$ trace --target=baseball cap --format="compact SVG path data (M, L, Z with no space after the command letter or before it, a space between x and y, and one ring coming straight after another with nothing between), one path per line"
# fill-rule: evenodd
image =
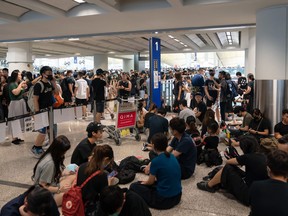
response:
M195 92L195 96L200 95L198 96L202 96L202 93L201 92L197 92L196 94Z
M88 124L86 131L89 133L96 132L100 130L103 130L104 126L100 123L96 123L92 122Z

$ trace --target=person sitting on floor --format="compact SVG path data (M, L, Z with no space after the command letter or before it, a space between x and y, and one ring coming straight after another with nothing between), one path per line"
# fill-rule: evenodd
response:
M147 205L143 199L140 196L134 192L125 188L122 189L118 186L109 186L104 188L100 194L100 208L98 214L97 212L97 216L104 216L113 215L126 216L130 215L145 216L150 216L152 215Z
M214 120L212 121L211 121L207 128L208 132L208 136L204 135L204 137L202 141L202 145L204 146L204 150L202 152L202 146L197 147L197 152L200 151L201 153L197 159L197 164L200 164L204 162L208 167L213 166L217 166L221 164L222 164L222 159L218 149L219 139L218 135L219 131L219 127L218 123Z
M288 153L288 134L287 134L283 136L279 139L278 140L277 146L278 148L279 149Z
M72 154L71 161L72 164L76 164L79 166L83 163L88 162L89 155L90 157L91 155L93 150L96 145L96 143L95 142L102 139L103 135L103 130L104 126L99 123L90 122L86 129L87 135L87 136L89 136L84 139L77 145Z
M181 111L180 110L179 117L180 119L184 119L185 123L187 118L189 116L194 116L195 118L195 114L194 111L187 107L187 101L184 99L179 102L179 107Z
M196 125L196 120L194 116L188 116L186 120L186 128L185 132L191 136L194 141L196 145L197 146L201 144L201 138L200 133L197 128ZM198 154L198 148L197 150L197 156Z
M101 145L94 147L91 158L88 163L84 163L79 167L77 175L77 180L76 185L79 186L88 178L93 174L98 171L100 172L96 176L92 177L82 189L82 199L85 206L85 215L92 215L96 212L97 208L97 204L99 200L99 196L104 187L112 184L114 177L108 179L106 171L104 173L104 169L109 166L114 159L114 154L112 148L108 145Z
M170 126L171 132L174 137L171 142L167 148L167 151L172 153L177 159L180 165L181 171L181 178L184 179L190 178L193 174L195 170L196 163L197 157L197 149L195 144L191 137L191 136L186 133L185 134L186 125L183 119L175 118L174 118L170 120Z
M202 181L197 184L198 189L206 191L213 193L216 191L215 186L221 184L222 188L226 189L230 193L234 195L236 199L245 205L249 206L249 189L252 183L256 181L268 179L266 164L266 156L263 154L257 152L258 148L258 143L255 137L251 136L243 136L239 138L240 147L244 154L238 157L230 159L226 161L226 165L217 172L211 180L207 181ZM237 165L245 166L245 172L238 167Z
M288 109L284 109L282 112L282 121L275 125L274 130L274 135L276 139L278 139L287 134L288 134Z
M65 158L65 153L71 148L70 142L66 136L60 135L54 139L52 143L44 154L40 158L36 164L33 170L33 174L32 178L35 185L39 184L50 191L54 196L57 205L61 207L63 196L63 194L69 190L76 176L75 172L71 172L63 169L66 169L63 163Z
M60 216L57 205L56 205L55 201L51 192L44 188L38 185L36 187L35 185L30 187L27 191L15 198L10 201L3 206L0 213L0 216L32 216L36 215L51 216Z
M173 207L179 203L181 199L182 194L181 177L181 170L178 162L174 155L170 153L166 150L168 142L167 138L164 134L158 133L152 137L152 143L154 150L158 156L154 158L151 162L150 169L150 174L148 180L131 184L130 189L142 197L148 205L149 207L157 209L169 209Z
M280 150L276 150L268 154L268 160L267 164L269 179L261 181L256 181L251 185L250 190L250 200L251 209L250 216L269 216L273 215L282 216L288 216L288 207L287 203L288 197L288 183L287 185L288 177L288 153Z
M194 95L195 99L196 100L191 100L190 107L193 111L194 111L197 122L196 123L197 125L201 125L203 121L205 113L206 113L207 109L207 108L206 104L202 101L203 97L202 93L198 92Z

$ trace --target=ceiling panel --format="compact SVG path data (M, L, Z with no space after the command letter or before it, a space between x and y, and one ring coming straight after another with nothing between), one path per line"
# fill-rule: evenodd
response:
M2 1L0 1L0 11L5 13L8 14L19 17L20 16L29 11L28 9L18 6L17 5Z
M72 0L39 0L42 2L50 5L56 7L65 11L67 11L74 7L79 5L79 4Z

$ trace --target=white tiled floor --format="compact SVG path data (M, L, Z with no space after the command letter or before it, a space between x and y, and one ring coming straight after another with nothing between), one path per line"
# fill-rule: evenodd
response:
M183 192L181 203L171 210L161 211L151 209L152 214L157 216L166 215L172 216L176 215L211 216L225 216L229 215L246 216L249 214L249 209L236 201L231 195L224 192L218 192L214 194L197 190L196 183L198 182L211 170L203 165L197 166L195 175L191 178L182 182ZM25 134L25 143L18 146L11 144L8 142L0 144L0 180L31 184L33 183L31 179L33 167L37 161L29 152L33 144L36 134L32 132ZM87 125L92 119L91 115L87 120L77 120L69 122L61 123L58 126L58 135L62 134L67 136L71 142L72 147L66 155L65 164L69 164L72 152L78 142L86 136L85 130ZM132 155L148 157L147 152L141 151L141 147L147 136L142 135L142 141L138 142L132 137L124 138L121 146L116 146L113 140L107 138L107 134L104 134L104 143L110 144L114 150L115 160L120 160L125 157ZM24 191L25 189L12 186L0 185L0 206ZM137 174L135 181L147 178L144 174ZM102 123L106 125L111 124L111 120L103 120ZM224 146L220 146L220 150L224 148ZM106 118L110 118L108 114Z

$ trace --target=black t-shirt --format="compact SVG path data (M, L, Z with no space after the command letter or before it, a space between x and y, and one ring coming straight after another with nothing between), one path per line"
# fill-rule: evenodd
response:
M183 82L181 81L174 81L174 90L173 91L176 98L177 99L178 98L179 90L180 86L182 88L183 84ZM180 97L182 98L184 96L184 92L182 89L181 94Z
M89 138L85 138L77 145L73 152L71 159L71 163L74 163L78 165L78 166L86 162L88 162L88 157L92 155L91 154L93 150L96 145L95 143L91 144L88 139Z
M205 113L206 113L207 108L206 104L202 101L199 103L196 102L196 100L191 100L191 104L190 105L191 109L197 108L199 113L200 112L201 112L200 116L198 118L201 122L203 121Z
M249 129L251 129L255 130L259 132L264 132L264 130L268 129L269 131L269 123L268 119L262 118L262 120L259 120L259 121L254 118L255 119L252 119L249 125ZM258 134L258 135L256 134L252 134L258 139L266 137L266 136Z
M39 96L39 100L38 101L40 110L43 109L47 108L53 105L53 99L52 101L53 91L54 89L51 83L49 82L44 82L41 80L35 84L34 89L34 94L35 96ZM39 82L43 82L42 83L44 86L43 90Z
M126 98L130 96L130 91L125 90L123 89L119 89L119 96L122 97ZM119 83L119 86L123 86L124 88L128 88L129 86L129 81L122 81L122 79Z
M288 134L288 125L283 124L283 122L279 122L281 123L276 124L274 128L274 132L276 132L280 133L281 136L283 136L287 134Z
M248 187L255 181L263 180L268 179L267 171L267 167L266 158L264 154L256 153L253 153L249 154L245 154L240 156L236 158L238 163L243 166L244 164L246 173L245 174L245 181L248 186Z
M246 95L248 99L249 97L250 99L254 98L254 81L250 81L249 83L248 81L247 87L248 85L251 89L250 93Z
M204 82L206 83L203 85L208 87L208 91L209 95L215 99L217 99L218 92L215 88L215 81L208 79Z
M149 121L150 117L155 115L155 113L149 112L147 113L146 114L144 120L144 127L146 128L150 128L150 126Z
M94 100L96 100L98 102L104 101L105 99L105 91L106 81L103 80L99 78L95 78L92 82L92 86L94 95Z
M97 203L99 200L99 195L103 189L104 188L107 186L108 186L108 180L107 175L106 173L102 173L93 177L82 189L82 197L83 203ZM79 186L89 177L85 172L85 168L87 167L88 163L85 163L79 166L77 177L77 186ZM96 204L95 207L96 209Z
M66 85L64 89L62 90L62 94L68 97L71 97L72 95L69 89L69 84L72 84L74 88L75 82L75 81L73 77L67 77L63 80L64 84L65 85ZM74 89L73 90L74 92Z
M238 85L240 85L240 89L247 89L247 81L246 77L239 77L238 80Z
M259 181L253 183L250 188L250 201L251 209L250 216L288 216L288 207L287 203L288 199L288 184L284 182L272 179L267 180Z
M152 136L157 133L161 133L168 132L168 130L169 124L167 119L161 116L157 115L154 115L149 118L149 123L150 127L149 128L149 132L148 143L150 143Z
M207 149L217 149L218 147L219 141L219 137L217 136L209 136L205 138L203 142L204 142L205 146L204 148Z

